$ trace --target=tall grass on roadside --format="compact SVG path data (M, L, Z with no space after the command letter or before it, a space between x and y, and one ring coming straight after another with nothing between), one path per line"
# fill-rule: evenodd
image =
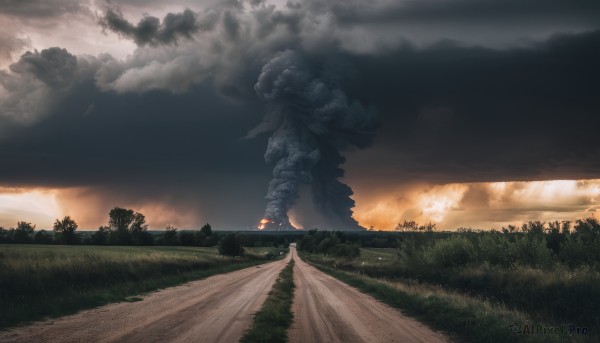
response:
M0 328L49 316L53 317L73 313L80 309L89 308L113 302L127 300L127 297L213 275L243 268L265 262L265 259L234 258L219 257L215 248L177 247L132 247L8 245L0 245Z
M508 309L504 306L481 299L453 292L449 292L439 287L417 284L411 284L378 280L363 276L338 270L322 265L303 257L303 259L322 271L368 294L389 305L400 309L431 325L435 328L449 333L459 340L465 340L471 342L581 342L592 341L594 337L561 335L512 335L510 325L517 322L519 325L532 324L536 325L540 324L521 312Z
M360 249L360 257L352 259L321 254L311 255L313 260L335 268L362 274L370 277L402 280L412 280L437 285L469 295L487 298L502 302L508 306L550 322L568 322L587 328L596 335L600 335L600 263L596 262L596 246L600 247L600 238L586 239L566 233L558 255L549 249L543 231L533 231L509 233L487 232L465 232L439 236L434 233L415 233L402 242L399 249ZM572 247L588 247L582 252ZM309 242L316 243L317 234ZM325 242L330 238L323 234ZM583 235L584 230L580 229L579 235Z
M536 269L528 266L518 266L507 268L483 264L444 268L432 267L423 262L403 263L397 260L385 260L381 263L373 262L351 261L321 257L314 254L311 259L328 266L351 272L356 272L369 277L390 279L402 281L411 280L418 280L423 283L438 285L470 295L494 299L501 301L511 308L516 308L520 311L543 317L548 321L570 321L578 325L586 326L597 333L600 323L600 272L590 268L583 268L576 270L570 270L560 265L551 270Z
M280 274L274 286L260 311L255 315L252 327L244 335L241 340L242 343L253 343L288 342L287 331L293 320L293 315L291 311L295 286L293 280L293 274L294 260L292 259Z

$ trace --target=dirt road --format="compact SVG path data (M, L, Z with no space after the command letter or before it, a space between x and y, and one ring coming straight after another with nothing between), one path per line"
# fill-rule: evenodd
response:
M77 314L0 332L0 342L136 342L237 342L252 322L253 314L259 310L278 275L289 260L289 255L285 260L220 275L155 292L143 297L143 301L132 303L119 303L81 312Z
M446 338L413 319L402 315L399 311L391 308L305 263L298 258L295 249L291 249L295 259L294 278L296 286L293 309L294 317L294 323L289 331L290 342L301 342L305 343L316 342L447 342Z
M403 316L400 312L385 305L347 285L319 271L299 259L294 247L285 260L220 275L170 288L144 296L142 301L131 303L116 303L53 320L48 320L0 332L0 342L145 342L237 342L251 324L254 313L259 310L278 275L292 256L295 260L294 279L296 286L293 310L295 318L289 333L290 342L446 342L444 336L431 330L416 320Z

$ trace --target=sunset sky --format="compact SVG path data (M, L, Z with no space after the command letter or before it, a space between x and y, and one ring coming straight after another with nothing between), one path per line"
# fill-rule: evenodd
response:
M381 0L228 1L54 0L0 1L0 139L0 226L11 227L21 220L49 229L55 219L69 214L86 230L106 224L111 207L128 207L145 214L152 230L172 225L182 228L197 228L208 222L218 229L254 229L264 215L274 165L264 162L270 135L279 125L278 113L304 105L318 108L309 115L327 115L331 105L343 116L319 127L300 119L309 128L321 162L329 157L321 142L345 156L341 181L353 189L354 217L362 227L389 230L405 219L435 223L446 230L467 227L486 229L533 220L571 220L595 215L600 199L600 2L595 0ZM316 174L298 182L299 197L287 213L295 227L344 228L321 205L323 194L344 192L337 188L319 190L326 182ZM328 176L336 180L338 163L333 163ZM351 206L343 202L328 205L334 210ZM281 77L264 88L272 72Z

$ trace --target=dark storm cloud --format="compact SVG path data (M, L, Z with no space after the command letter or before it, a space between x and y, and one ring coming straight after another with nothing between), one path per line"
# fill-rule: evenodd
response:
M180 13L168 13L163 19L161 24L160 19L152 16L144 16L135 26L126 20L118 10L108 9L100 23L103 27L125 37L133 39L138 45L142 46L147 44L152 45L169 44L176 43L179 38L191 39L194 33L201 29L211 29L213 24L210 21L201 25L198 21L196 14L192 11L187 9Z
M442 1L431 0L417 1L376 1L373 5L356 0L354 1L312 2L312 5L318 7L329 7L339 23L344 24L369 23L376 24L406 22L414 22L425 23L449 21L465 24L472 22L492 22L504 21L508 25L512 23L526 21L530 23L541 22L555 25L559 22L583 23L596 25L598 16L600 12L600 2L593 0L501 0L464 0Z
M75 56L70 53L66 49L56 48L44 49L41 53L37 51L33 52L28 52L21 56L20 60L9 67L11 71L18 74L28 73L46 84L47 86L55 88L61 88L70 84L75 74L77 66L77 60Z
M522 49L498 50L479 48L464 48L448 42L421 51L407 46L383 56L353 56L344 58L353 71L346 84L353 94L376 106L381 114L383 124L371 153L358 155L348 168L352 170L370 171L397 180L407 179L447 182L521 180L576 178L591 178L600 176L600 145L597 141L597 128L600 123L600 88L597 81L600 76L600 67L596 62L600 57L600 30L576 35L557 35L546 42Z
M520 180L600 177L600 146L596 140L599 124L600 30L557 35L545 42L528 44L521 48L490 49L443 39L445 33L438 33L438 43L420 49L399 31L383 33L403 36L400 44L357 48L364 39L341 31L356 22L395 23L384 15L388 7L376 7L377 15L353 18L349 9L315 11L315 3L295 5L280 11L263 3L246 12L235 6L209 8L189 25L182 13L172 15L171 20L146 17L136 26L116 12L112 28L142 45L123 62L109 56L74 56L59 48L26 54L8 71L0 71L0 120L2 127L0 158L3 162L0 185L97 187L100 196L127 199L156 199L175 204L196 201L198 208L209 208L217 224L240 227L259 218L267 201L260 202L267 188L270 169L262 159L267 140L260 132L278 129L276 125L264 125L252 132L257 138L242 140L267 112L253 88L264 66L282 51L293 50L302 57L307 69L324 81L324 90L336 89L346 97L375 107L381 124L372 147L358 151L345 148L368 146L369 140L351 130L339 130L340 140L316 141L322 158L311 167L319 170L313 180L315 202L328 211L347 217L352 206L351 189L339 181L347 171L344 181L386 187L391 183ZM588 14L581 12L581 20L570 14L574 22L589 26ZM196 30L204 30L202 39L190 39ZM475 2L455 1L456 6L476 6ZM577 0L566 13L579 13ZM9 125L17 118L28 125ZM344 199L336 204L325 204L332 199ZM548 32L561 31L548 25ZM591 4L589 14L598 9ZM531 21L543 21L534 15ZM200 26L206 18L206 30ZM422 6L415 2L405 6Z
M81 83L93 81L93 75L99 66L97 58L82 56L78 58L71 54L65 49L55 47L40 51L27 52L21 56L19 60L9 67L10 72L6 70L0 70L0 129L0 138L11 133L14 125L32 124L48 114L54 113L61 110L61 106L67 105L63 101L69 101L73 87Z
M232 103L215 92L209 84L198 85L185 94L175 96L162 92L150 92L143 95L122 95L99 92L92 81L78 85L53 113L26 127L16 127L0 146L0 158L3 162L0 184L27 187L85 188L75 191L82 202L90 201L89 208L72 201L74 206L93 213L104 221L108 210L115 206L143 207L155 203L181 210L175 217L183 218L189 213L220 228L246 228L259 220L265 205L260 202L268 182L269 169L261 158L267 140L263 137L250 141L238 140L263 116L258 102L245 102L244 106ZM84 115L93 103L94 110L89 115ZM86 220L95 223L95 217Z

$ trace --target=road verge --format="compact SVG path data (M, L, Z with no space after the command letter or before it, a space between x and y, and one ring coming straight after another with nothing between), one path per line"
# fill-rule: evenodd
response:
M291 308L293 301L295 284L294 286L293 275L294 259L291 259L287 266L283 269L268 296L260 311L256 313L252 326L239 341L243 343L266 342L288 342L287 332L292 322L293 318Z
M578 337L566 335L522 334L513 335L511 325L515 323L523 327L527 325L545 325L541 323L534 323L527 315L485 301L438 289L403 284L398 282L389 282L339 270L319 264L304 255L303 260L323 272L361 291L374 297L384 303L400 310L430 325L435 329L442 330L458 341L490 342L586 342L585 337Z

